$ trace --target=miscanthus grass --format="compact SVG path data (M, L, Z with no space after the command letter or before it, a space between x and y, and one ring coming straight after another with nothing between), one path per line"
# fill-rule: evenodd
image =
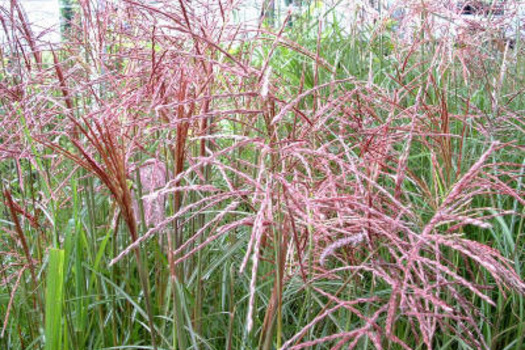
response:
M2 36L0 76L0 303L1 349L523 349L525 336L523 264L525 145L524 69L519 2L405 1L388 6L367 1L307 2L286 9L271 1L262 1L259 19L246 23L241 22L242 1L80 1L67 16L60 45L44 42L41 29L30 23L19 0L0 5Z

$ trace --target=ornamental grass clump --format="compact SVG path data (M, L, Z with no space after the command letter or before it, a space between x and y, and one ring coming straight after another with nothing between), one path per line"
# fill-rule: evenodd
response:
M4 207L0 211L0 309L4 315L0 348L58 347L65 349L119 348L188 349L457 349L521 349L525 332L522 231L525 195L523 67L521 40L507 34L522 5L508 1L503 12L486 10L476 18L462 14L462 7L448 1L411 1L378 8L366 0L284 8L273 2L263 2L251 22L244 1L129 1L83 1L71 9L59 44L45 42L42 30L24 12L24 2L1 4L0 15L3 30L0 95L0 186ZM48 319L53 290L59 291L57 314Z

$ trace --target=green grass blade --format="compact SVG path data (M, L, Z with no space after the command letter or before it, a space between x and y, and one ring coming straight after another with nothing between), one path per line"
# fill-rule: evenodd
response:
M62 349L63 328L62 327L62 312L64 297L64 267L65 257L64 250L56 249L51 249L49 255L49 262L47 274L46 293L45 305L46 310L45 331L45 350L58 350Z

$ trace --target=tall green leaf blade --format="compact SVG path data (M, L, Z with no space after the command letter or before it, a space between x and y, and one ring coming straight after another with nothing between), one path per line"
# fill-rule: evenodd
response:
M58 249L51 249L49 255L49 262L47 275L45 307L46 311L45 330L45 350L58 350L62 349L62 312L64 296L64 267L65 257L64 250Z

